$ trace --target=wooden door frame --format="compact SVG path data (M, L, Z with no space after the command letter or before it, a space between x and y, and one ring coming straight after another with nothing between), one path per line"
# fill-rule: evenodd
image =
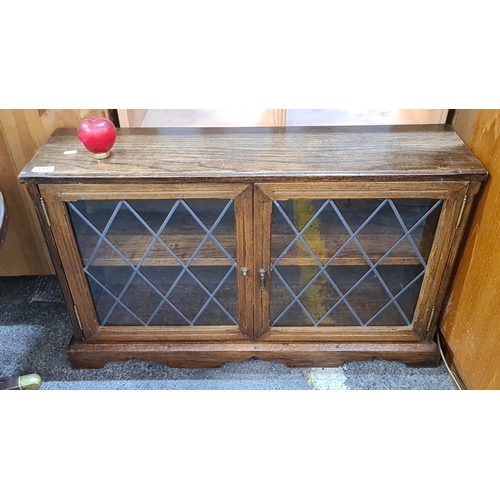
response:
M85 340L93 342L126 341L224 341L247 340L253 335L253 313L251 306L253 291L251 284L238 270L242 267L253 268L252 252L243 247L250 244L253 236L252 215L252 185L239 183L206 184L127 184L123 185L101 184L64 184L40 185L40 191L51 225L52 231L64 272ZM84 275L82 261L65 202L83 200L116 200L128 198L149 200L160 199L185 199L206 198L233 199L235 205L237 264L235 271L239 296L238 309L238 326L196 326L148 327L145 332L141 327L127 326L100 326L96 313L88 282Z
M271 327L270 322L270 293L268 285L262 291L256 282L254 288L256 296L255 305L255 337L267 341L289 342L306 339L313 341L382 341L390 342L411 341L415 342L432 340L435 330L436 318L433 311L440 308L443 300L442 291L449 279L448 252L442 252L442 248L449 248L456 239L457 229L453 230L460 216L465 195L468 191L470 183L465 181L435 182L398 182L353 183L349 182L318 182L313 184L296 182L256 183L254 188L255 196L254 208L256 233L255 240L255 266L265 270L269 278L271 274L271 229L272 205L274 200L304 199L387 198L424 198L444 200L424 279L416 306L412 327L321 327L316 330L311 327Z

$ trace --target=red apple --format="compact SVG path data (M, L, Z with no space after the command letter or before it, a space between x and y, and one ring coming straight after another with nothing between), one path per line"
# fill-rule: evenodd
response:
M96 117L84 118L77 129L77 135L82 144L99 159L108 157L116 139L116 128L112 121L104 117Z

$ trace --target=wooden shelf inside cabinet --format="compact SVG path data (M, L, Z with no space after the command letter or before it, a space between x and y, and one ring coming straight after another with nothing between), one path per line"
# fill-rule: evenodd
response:
M255 357L294 366L336 366L345 361L376 357L421 366L436 365L440 355L433 341L437 320L474 198L487 173L449 126L311 127L232 129L120 129L110 158L97 161L79 144L74 130L57 130L20 174L39 215L74 326L75 338L67 353L74 368L102 367L107 362L136 358L181 367L208 367Z
M368 199L345 200L341 199L329 200L302 200L298 199L284 202L274 201L273 211L271 259L273 265L277 260L283 265L363 265L369 262L374 264L391 265L417 264L427 262L433 242L442 202L436 200Z
M196 237L181 236L177 237L170 235L168 244L157 243L152 247L142 265L159 267L166 266L179 266L179 261L187 263L196 251L200 242L200 238ZM92 260L92 266L122 266L131 264L135 266L139 265L152 239L138 235L118 235L117 237L121 243L118 247L123 247L125 256L129 263L122 258L113 247L106 244L101 245L97 253ZM193 261L191 265L206 266L224 266L228 265L229 260L213 242L208 242ZM234 237L218 237L217 240L231 256L236 254L236 243ZM86 241L80 247L83 263L87 265L95 249L95 243ZM177 240L173 244L170 240ZM170 248L171 254L166 247ZM114 237L109 239L113 241Z

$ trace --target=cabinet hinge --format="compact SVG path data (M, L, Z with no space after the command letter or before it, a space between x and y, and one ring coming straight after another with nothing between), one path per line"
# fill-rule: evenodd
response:
M77 321L80 328L80 330L84 331L83 330L83 329L81 321L76 305L74 305L74 309Z
M462 221L463 216L467 201L467 195L464 195L464 196L461 208L457 222L456 226L457 230Z
M40 197L40 200L41 206L43 210L47 224L50 228L51 225L47 210L44 202L43 198Z
M434 305L431 312L427 327L427 332L429 331L434 317L436 306Z

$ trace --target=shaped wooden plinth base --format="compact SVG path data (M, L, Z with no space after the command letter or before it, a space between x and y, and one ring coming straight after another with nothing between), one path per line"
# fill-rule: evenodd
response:
M254 357L264 361L283 363L290 367L337 367L348 361L362 361L373 357L385 360L402 362L411 367L430 367L439 365L440 354L437 345L429 342L419 343L300 343L253 342L199 343L194 342L174 343L93 343L72 341L68 349L68 356L71 366L76 369L89 368L101 368L106 364L112 362L121 362L133 359L161 363L177 368L216 368L227 362L245 361Z

